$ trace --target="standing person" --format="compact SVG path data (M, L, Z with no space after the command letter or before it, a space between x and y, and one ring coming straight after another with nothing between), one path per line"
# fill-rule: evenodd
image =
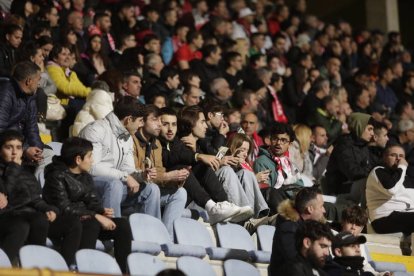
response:
M310 220L305 222L299 227L295 236L296 240L294 246L296 246L297 254L294 259L284 263L269 275L273 276L278 275L301 276L313 276L317 275L321 276L328 275L321 270L325 265L326 261L329 256L329 250L332 244L333 236L329 226L320 222Z
M279 206L278 211L279 214L276 220L276 231L273 238L273 242L271 259L269 267L269 275L291 275L289 274L279 274L278 271L286 262L294 260L301 248L295 246L295 236L298 229L304 222L309 220L316 221L323 221L325 211L322 194L316 188L310 187L305 187L297 193L294 201L286 200Z
M93 148L92 143L82 138L75 137L66 140L62 147L61 156L55 156L52 163L46 167L45 176L45 185L43 191L43 196L47 202L58 207L61 214L55 222L51 224L50 228L49 237L58 239L63 235L74 229L80 229L81 236L76 236L76 231L68 238L62 241L61 252L69 266L74 263L75 254L78 249L88 248L94 249L98 238L102 240L114 240L115 257L122 271L126 273L126 260L131 250L132 233L128 221L122 218L114 218L113 209L103 207L100 199L95 192L94 182L92 176L87 172L91 169L93 161L92 154Z
M13 263L17 256L20 248L26 243L40 245L45 245L49 226L49 221L53 223L59 210L53 206L47 204L41 197L41 189L40 185L32 174L21 166L22 162L24 137L17 130L6 130L0 136L0 227L0 246L8 256Z

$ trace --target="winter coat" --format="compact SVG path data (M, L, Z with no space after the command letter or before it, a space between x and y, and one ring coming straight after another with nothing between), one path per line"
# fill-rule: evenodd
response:
M84 105L81 110L77 115L72 128L72 136L79 136L79 132L88 124L98 119L102 119L111 112L113 111L113 107L112 98L109 93L103 90L99 89L94 89L88 96Z
M327 262L323 269L329 276L373 276L374 274L370 272L362 270L364 269L363 261L364 263L364 257L360 256L347 256L345 257L335 257L333 261Z
M277 273L273 272L268 274L270 275L269 276L281 275L298 276L326 276L327 274L320 269L313 266L311 262L302 256L298 254L294 259L285 263L279 268L278 267Z
M59 209L46 203L41 197L42 190L34 175L32 174L21 166L12 162L8 163L0 162L0 192L7 196L8 203L6 207L0 211L0 216L13 216L26 214L30 214L36 212L40 212L45 213L49 211L55 211L57 214Z
M205 138L198 140L198 144L200 147L201 151L207 154L214 155L218 153L219 148L226 145L226 136L222 135L214 128L209 127L207 130Z
M84 216L93 216L96 214L102 214L104 211L101 200L95 192L94 182L91 175L87 173L75 174L71 173L68 168L61 160L59 156L53 156L53 162L45 168L45 185L43 189L43 198L49 203L57 206L63 215L70 215L79 217Z
M369 152L367 142L360 138L358 138L351 134L340 137L331 155L327 166L326 177L327 186L328 190L325 192L330 195L334 195L350 193L351 188L353 181L359 180L367 177L372 167L370 160Z
M128 175L136 171L133 156L133 142L131 136L114 113L110 112L105 118L93 122L83 128L79 135L79 137L89 140L93 143L93 158L94 162L90 173L94 176L104 176L122 180L125 181Z
M15 49L10 45L5 43L1 43L3 44L0 44L0 75L5 76L10 76L11 74L12 69L15 63L15 55L16 49Z
M179 139L176 136L173 141L169 142L163 139L160 140L163 150L162 154L163 158L163 165L167 168L167 172L168 171L194 165L197 163L195 159L195 153L188 147Z
M12 80L4 80L0 81L0 92L1 96L0 105L0 132L10 129L14 129L21 132L25 138L25 147L36 147L43 148L43 144L40 138L37 122L37 116L36 95L28 95L22 91L18 84L15 80L11 79Z

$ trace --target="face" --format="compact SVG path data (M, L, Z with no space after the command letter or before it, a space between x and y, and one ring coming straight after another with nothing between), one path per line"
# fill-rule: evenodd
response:
M160 134L162 138L166 139L167 141L171 141L175 138L177 131L177 117L173 115L162 115L161 118L161 130Z
M335 251L336 255L339 256L348 257L357 256L361 256L360 244L350 244L352 245L343 246L340 248L336 248Z
M249 143L247 141L243 141L242 145L237 149L238 154L235 156L241 158L241 159L246 160L248 156L248 152L250 147Z
M62 50L55 59L54 61L58 64L63 67L68 68L70 63L70 50L67 48L63 48Z
M97 22L101 31L105 33L109 33L111 28L111 21L109 16L104 16Z
M369 142L373 139L374 133L373 129L375 128L371 125L369 123L365 128L361 136L362 139L368 142Z
M224 116L223 112L213 112L215 113L210 112L208 113L209 121L210 123L213 127L218 129L224 120Z
M389 69L385 71L383 75L383 80L387 83L393 82L392 81L394 77L394 75L391 69Z
M53 45L51 44L46 44L42 46L41 47L42 53L45 59L48 58L49 55L53 47Z
M30 58L32 62L33 62L39 66L41 66L42 65L44 61L44 57L43 56L42 51L41 49L37 49L36 54Z
M201 49L203 47L204 41L202 35L199 35L197 38L193 39L193 43L196 47L197 49Z
M384 157L384 162L386 166L390 168L397 167L401 159L405 159L405 153L403 149L399 147L393 147L388 150Z
M327 145L328 137L327 133L325 129L325 128L320 127L316 127L316 128L312 137L312 139L315 145L319 147L324 147Z
M217 98L223 101L227 101L233 94L232 90L231 90L229 85L226 80L223 79L218 85L216 94Z
M157 39L152 39L144 46L146 50L153 53L160 54L160 48L161 50L160 41Z
M90 46L93 52L98 53L101 49L101 38L97 36L93 38L90 42Z
M131 116L127 116L124 120L124 125L125 127L128 131L130 133L133 135L137 132L138 129L144 126L144 124L143 117L141 117L135 118Z
M307 238L304 239L304 246L308 249L307 252L307 257L311 262L314 266L321 268L325 265L326 260L329 255L330 254L329 249L331 246L331 241L324 237L320 239L312 242Z
M199 117L195 125L192 130L192 134L196 137L201 139L205 137L208 126L207 126L205 117L203 113L199 113Z
M21 164L22 160L23 150L22 142L18 140L10 140L5 143L1 148L1 158L6 162L13 162L19 164Z
M58 24L59 16L58 12L56 8L52 8L50 12L47 16L48 21L50 22L50 26L53 27L57 26Z
M148 116L143 128L144 132L145 133L153 137L157 137L160 135L161 127L161 122L160 117L156 117L153 113Z
M388 134L388 130L382 127L378 133L374 133L374 140L378 146L382 147L380 148L385 148L387 143L389 139Z
M141 84L141 78L137 76L130 76L127 81L122 85L123 89L130 95L137 98L138 97L140 96Z
M20 45L22 41L23 36L23 32L21 30L17 30L11 34L7 34L6 37L7 40L10 45L14 48L18 48Z
M136 44L136 40L134 36L135 35L129 35L131 36L127 36L124 41L124 45L126 49L135 47L137 43Z
M193 76L192 78L188 80L188 84L195 87L200 88L200 84L201 80L199 76Z
M30 95L34 95L36 92L39 86L40 78L41 80L41 75L40 71L26 79L27 92L26 90L25 92Z
M249 106L252 111L256 111L259 103L258 99L256 95L257 94L251 93L249 99L244 103L248 106Z
M258 128L258 119L256 115L250 113L246 115L241 123L241 126L245 132L247 136L252 136L254 132L256 132Z
M235 57L231 62L230 65L235 69L238 71L242 70L243 68L243 61L241 56L239 56Z
M200 102L201 93L199 88L195 87L192 87L190 93L188 94L183 94L183 99L185 106L189 106L198 105Z
M179 74L172 77L173 78L168 78L167 83L168 81L169 86L173 89L177 89L180 84Z
M68 43L72 45L76 45L77 41L77 37L75 33L72 31L68 33L66 37Z
M153 104L159 108L161 109L162 108L166 107L166 102L165 97L161 96L159 96L155 98Z
M83 172L89 172L92 166L93 162L92 151L90 151L84 156L83 160L80 156L77 156L77 162L76 162L79 169Z
M286 48L286 40L283 38L278 38L275 42L275 46L276 50L280 53L284 53Z
M358 104L363 108L365 108L369 106L370 104L370 98L369 91L367 90L363 90L363 91L359 97L358 98Z
M325 212L323 196L320 194L318 194L316 198L317 199L312 200L310 205L308 209L312 220L319 221L323 220Z
M337 115L339 112L340 106L338 100L334 99L331 102L326 105L326 107L327 111L330 116L337 116Z
M222 57L221 54L221 50L219 47L216 52L213 52L210 56L213 62L213 64L218 64L220 61Z
M338 73L340 69L341 64L340 60L335 58L330 60L327 65L327 69L330 75L332 75Z
M236 110L237 111L233 111L235 112L229 114L227 118L227 122L230 124L240 124L241 120L241 114L240 112Z
M358 225L354 223L353 223L346 222L342 224L342 231L345 232L345 231L348 232L352 233L355 236L359 236L363 229L363 226Z
M273 136L271 136L271 145L269 149L271 150L272 154L273 154L278 157L282 156L287 152L289 147L291 143L290 138L288 134L284 133L285 134L277 134Z
M157 57L156 55L152 61L152 64L151 69L158 74L160 74L160 73L164 67L164 64L162 60L161 56L157 55Z
M71 21L70 23L75 30L80 31L83 29L84 23L83 17L81 13L79 12L74 12L71 16Z

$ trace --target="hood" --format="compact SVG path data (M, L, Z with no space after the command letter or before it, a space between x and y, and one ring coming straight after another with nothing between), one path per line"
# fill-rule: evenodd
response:
M44 174L45 179L50 175L54 174L56 171L60 172L68 170L68 168L64 162L62 161L60 156L54 156L52 159L52 163L46 166Z
M294 203L292 200L286 199L279 204L278 209L277 209L279 214L287 220L289 220L295 222L299 221L301 219L299 214L294 207Z
M128 131L122 124L116 115L112 112L110 112L105 118L109 123L111 127L112 131L117 138L117 139L121 139L126 141L129 139L130 135Z
M88 97L86 101L85 106L89 108L90 112L94 117L96 119L101 119L103 118L110 113L113 109L112 99L109 93L103 90L98 89L94 89L88 96Z
M361 137L362 134L368 124L368 123L371 118L371 116L367 114L356 112L351 114L348 120L348 123L350 131L357 137Z

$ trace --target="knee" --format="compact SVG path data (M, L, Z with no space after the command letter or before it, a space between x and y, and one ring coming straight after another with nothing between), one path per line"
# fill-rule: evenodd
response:
M174 195L174 197L178 200L185 202L187 201L187 193L185 189L181 187L179 188L178 188Z
M129 223L126 219L122 218L114 218L113 221L115 222L117 231L124 237L129 237L130 240L132 240L132 235L131 228Z
M47 232L49 227L49 222L45 214L41 213L40 212L38 216L34 216L30 223L32 228L36 229L37 230Z
M153 183L147 183L145 189L144 189L146 194L150 197L159 198L160 196L160 189L159 189L158 185L157 185Z

